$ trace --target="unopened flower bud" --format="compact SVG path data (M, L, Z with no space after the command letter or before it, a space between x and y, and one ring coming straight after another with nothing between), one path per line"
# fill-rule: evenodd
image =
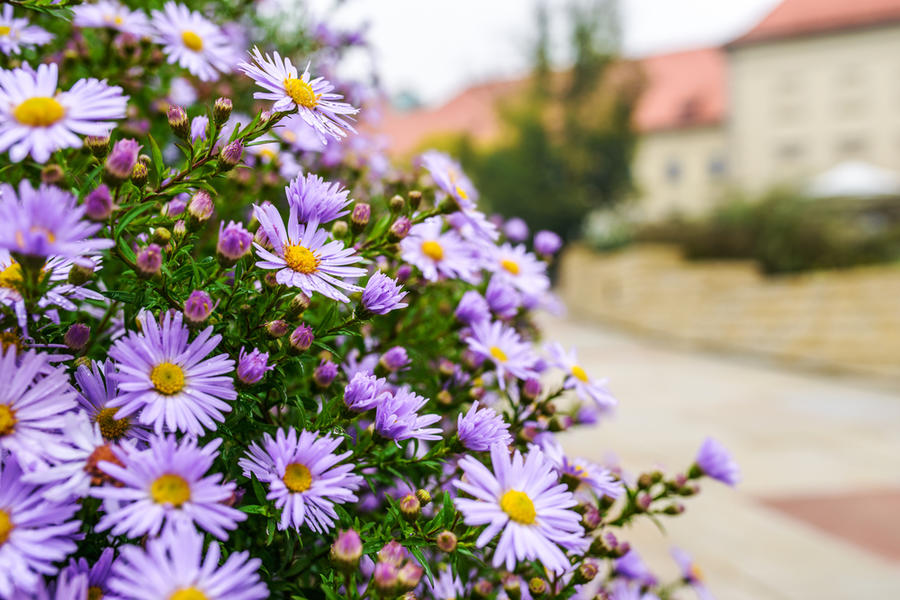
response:
M84 140L84 145L92 155L99 159L105 158L109 151L110 135L104 136L87 136Z
M548 591L548 583L543 579L538 577L534 577L529 580L529 590L533 598L539 598L544 596Z
M303 314L310 306L310 298L304 292L299 292L290 300L288 312L291 317L296 318Z
M219 170L224 172L232 169L239 164L243 151L243 141L239 139L227 144L221 151L218 160L218 166Z
M416 587L420 582L423 572L423 568L417 564L410 561L403 565L398 572L398 582L401 588L405 590L410 590Z
M438 364L438 370L440 374L446 377L452 376L456 371L456 365L451 361L444 357L440 357Z
M93 263L76 261L72 265L69 271L67 279L68 283L77 286L83 285L93 278L94 271L94 267Z
M641 493L638 497L637 504L639 508L645 511L649 509L652 503L653 499L650 495L645 493Z
M84 202L85 214L91 219L97 221L104 221L109 217L113 209L113 204L109 189L104 183L86 195Z
M161 246L166 246L172 238L172 234L167 228L163 227L156 227L153 232L153 242L158 244Z
M204 222L210 218L214 211L214 204L212 198L208 192L204 190L199 190L192 196L187 208L188 214L199 222Z
M594 505L588 505L582 517L582 523L586 530L591 530L595 529L602 523L602 516L599 510Z
M405 264L400 266L397 270L397 274L396 278L399 283L407 282L412 273L412 266Z
M250 252L252 245L252 235L244 228L242 224L231 221L227 225L222 221L219 228L219 234L216 251L217 255L217 259L221 265L228 267L232 266L241 258Z
M399 501L399 509L403 517L410 522L415 521L421 513L421 504L416 496L412 494L408 494Z
M399 585L397 568L392 564L384 562L378 562L375 566L372 577L372 582L377 593L383 597L388 597L393 595L396 591Z
M360 559L362 555L363 547L361 539L358 533L351 528L350 530L340 531L330 550L330 558L333 564L339 569L347 573L355 571L358 567Z
M63 179L65 174L62 168L56 164L51 164L43 167L41 171L41 181L46 184L51 184L51 185L59 183Z
M388 232L388 237L391 242L399 242L407 236L411 227L411 221L406 217L400 217L392 223Z
M457 538L455 534L448 530L444 530L437 535L436 542L437 547L444 553L451 553L457 548Z
M167 112L168 123L174 134L181 139L188 139L190 135L190 123L187 115L185 111L182 107L175 105L170 105Z
M274 271L270 271L263 276L263 281L266 286L273 289L279 287L281 284L277 280L276 274Z
M207 320L216 306L209 294L201 290L194 290L185 301L183 313L188 321L194 324L200 324Z
M592 561L586 561L579 566L575 573L575 579L577 584L583 584L592 581L597 576L599 569L596 563Z
M356 203L353 208L350 218L350 223L352 231L357 234L361 233L368 226L371 216L371 206L367 203Z
M127 181L130 177L138 156L141 146L133 139L123 139L116 142L112 150L107 157L104 167L104 181L111 186L117 186Z
M277 320L269 321L265 326L266 331L269 336L276 339L282 337L288 332L289 326L286 321L279 319Z
M232 100L226 97L220 97L215 100L213 110L213 116L214 122L218 125L223 125L229 118L232 112L233 106Z
M150 156L146 154L141 153L138 157L138 162L148 167L152 164L152 160Z
M416 490L415 494L420 503L424 507L431 503L432 499L431 494L426 490L421 488Z
M401 346L396 346L391 348L382 355L377 366L383 370L389 372L395 372L407 366L410 361L406 350Z
M473 590L473 595L477 598L486 600L492 597L494 592L494 586L488 579L482 578L475 583Z
M520 580L518 577L511 574L507 574L502 579L503 588L510 600L520 600L522 593Z
M138 160L135 164L132 170L131 177L131 181L136 187L141 188L148 182L149 172L147 166Z
M342 239L348 235L349 229L347 222L342 220L336 220L332 225L331 230L331 234L333 238L338 239Z
M663 513L669 515L673 516L682 514L685 510L684 504L676 503L667 506L663 509Z
M187 230L186 224L184 220L179 219L174 225L172 233L175 239L179 241L185 237Z
M91 368L92 361L90 357L86 356L80 356L75 359L74 364L76 368L83 366L87 368Z
M80 351L86 346L90 336L90 327L81 323L75 323L69 327L64 336L64 342L67 347L74 351Z
M540 381L535 378L530 378L525 381L523 388L523 393L528 400L536 400L540 395L542 391L542 387Z
M389 208L392 212L397 213L403 210L405 203L404 198L398 195L394 195L389 201Z
M275 367L267 364L269 354L261 352L257 349L253 349L248 355L242 347L239 356L239 360L236 372L239 381L246 385L251 385L260 381L264 376L267 371Z
M414 211L418 209L421 204L422 196L421 192L417 190L413 190L408 193L408 200L410 208Z
M292 349L297 352L304 352L309 349L314 339L314 336L312 328L305 324L301 324L291 333L290 340L290 344Z
M645 490L650 488L653 484L652 477L650 473L642 473L637 480L637 485L638 489Z
M336 364L328 360L323 360L313 373L313 380L316 385L324 389L329 387L336 377L338 372L338 368Z
M398 567L407 559L407 553L404 547L396 540L392 540L385 544L377 554L379 561L390 563Z
M162 250L159 245L151 243L146 247L142 249L137 253L136 260L136 265L141 275L145 277L151 277L160 273L162 261Z

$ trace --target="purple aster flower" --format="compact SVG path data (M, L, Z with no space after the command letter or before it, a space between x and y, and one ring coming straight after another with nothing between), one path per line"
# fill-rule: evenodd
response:
M441 420L439 415L431 415L419 416L418 411L427 403L426 399L406 389L398 389L391 395L386 395L376 408L376 414L374 427L376 432L383 437L397 442L412 438L423 440L436 440L441 439L442 429L426 427Z
M218 304L218 302L213 302L212 298L205 291L199 290L194 290L184 302L184 315L190 323L198 324L208 319L212 312Z
M513 246L507 242L492 249L490 258L487 262L487 268L502 280L518 289L525 294L536 296L550 288L550 282L546 272L546 264L525 249L524 245Z
M458 278L468 281L475 281L479 265L473 254L471 245L466 242L456 233L452 231L442 233L443 221L440 217L431 217L423 222L413 226L408 235L399 243L403 260L417 267L428 281L437 281L439 277Z
M714 600L714 597L705 585L702 572L696 564L690 554L680 548L674 547L670 551L674 561L679 565L684 582L691 586L701 600Z
M73 195L58 188L42 184L38 189L34 189L26 179L19 183L18 197L14 188L7 184L0 185L0 247L15 253L29 256L74 258L113 246L113 240L94 237L102 225L82 220L85 207L76 205L76 200Z
M213 327L207 327L189 344L189 329L182 324L182 313L167 313L160 326L149 311L143 311L138 318L143 333L131 332L127 337L117 340L108 355L117 362L120 395L109 402L109 406L119 408L117 418L127 417L140 410L139 422L153 426L158 435L165 429L199 435L216 428L215 422L224 420L223 413L232 410L228 403L237 397L231 376L226 375L234 370L234 361L222 354L206 359L222 339L220 335L212 335Z
M27 18L15 18L12 5L6 5L0 13L0 36L0 52L7 55L20 54L23 48L27 49L34 46L45 45L53 39L53 35L42 28L30 24Z
M293 349L300 352L307 350L311 346L314 339L314 336L312 328L305 324L301 324L291 333L290 340L290 344Z
M526 240L529 234L529 229L526 223L522 218L514 217L508 220L507 220L503 227L503 231L506 238L513 242L522 242Z
M249 556L247 551L230 553L224 563L220 565L221 551L218 543L212 542L203 555L204 536L190 527L179 527L160 538L148 540L145 548L138 546L124 546L120 557L114 565L109 587L115 595L136 600L262 600L269 597L269 591L258 575L261 560Z
M387 382L381 378L377 378L374 374L361 371L354 374L345 388L344 395L345 405L353 412L364 412L376 407L392 394L387 389Z
M298 438L296 429L290 429L287 434L279 428L274 439L268 434L264 435L262 446L252 442L246 457L238 460L245 476L255 475L260 481L269 485L267 499L274 500L276 507L282 511L278 529L286 530L289 526L298 530L304 523L316 533L324 533L333 528L337 515L333 506L357 500L355 492L363 482L363 478L352 473L353 464L338 464L350 455L350 451L339 454L333 454L343 439L326 435L320 436L313 432L301 431Z
M122 183L130 178L134 167L137 162L141 146L135 139L121 139L116 142L106 159L104 166L105 173L116 184Z
M259 244L254 242L260 260L255 264L264 269L277 269L276 279L279 283L293 287L297 287L310 296L316 292L337 301L349 302L349 298L339 290L360 291L360 287L342 280L362 276L366 272L363 268L348 266L361 260L353 248L345 248L342 242L336 240L328 241L328 231L318 228L318 223L314 221L306 224L299 224L297 205L292 203L286 229L282 219L276 208L270 205L255 206L255 215L273 248L271 252Z
M609 600L659 600L657 596L649 592L644 592L641 586L634 582L619 580L614 580L609 585L607 592Z
M211 467L221 440L215 440L203 447L198 447L196 440L188 435L177 442L175 436L151 437L148 449L141 451L113 448L113 452L123 466L110 462L100 462L99 467L122 486L105 485L91 490L91 495L103 499L106 513L97 525L99 531L111 530L112 535L126 535L130 537L155 536L180 524L195 525L221 539L241 521L246 519L245 513L224 504L232 495L235 489L234 482L222 483L222 474L205 475Z
M405 368L409 365L410 361L408 354L405 348L401 346L395 346L386 351L381 357L379 361L379 366L390 372L395 372Z
M437 186L445 193L452 197L462 210L474 208L478 198L478 193L471 181L463 172L459 164L447 155L434 149L422 154L419 158L419 162L429 173Z
M476 527L487 525L476 541L477 547L482 548L500 533L500 538L494 551L492 563L495 568L503 565L511 572L519 561L537 560L549 571L561 574L572 567L561 547L566 550L585 551L587 542L580 521L580 515L571 509L577 505L576 499L564 484L560 484L551 464L539 449L533 447L524 458L518 449L511 458L504 444L496 444L490 448L493 473L474 457L465 455L459 462L465 477L452 483L459 489L473 498L457 497L454 504L462 514L467 525Z
M292 149L298 152L313 152L320 153L325 150L326 143L322 141L316 128L307 124L303 117L298 114L291 114L281 120L274 129L274 132L290 145Z
M209 118L204 115L198 115L191 120L190 129L190 138L193 143L195 143L199 140L204 142L207 138L207 131L209 124Z
M578 482L586 485L599 497L605 496L615 499L620 497L625 492L621 481L613 477L612 471L581 458L569 459L566 455L561 445L549 434L543 434L540 439L540 448L561 477L569 477Z
M364 310L370 314L384 315L391 311L407 307L407 303L402 301L407 294L397 282L380 271L376 271L369 279L362 293L361 303Z
M730 486L735 486L741 479L739 466L730 453L720 442L708 436L702 444L697 454L695 461L702 474L717 480Z
M606 387L608 380L604 379L596 380L589 377L586 372L578 363L574 348L567 353L559 343L552 343L545 347L551 359L551 364L563 370L567 374L563 385L567 389L574 389L578 397L584 401L593 401L600 409L607 410L617 405L617 401Z
M338 373L338 368L336 364L328 360L323 359L313 372L313 380L319 387L326 388L331 385Z
M388 235L389 241L396 242L403 240L409 235L412 225L411 220L405 216L400 216L389 226Z
M238 50L219 26L202 16L199 12L191 10L185 6L171 1L166 3L162 11L154 10L152 14L152 22L155 32L155 41L161 45L169 63L177 63L204 82L218 79L220 73L229 73L237 58Z
M89 579L87 574L69 566L63 569L52 583L48 584L41 580L36 588L29 594L21 590L16 590L14 597L18 600L93 600L93 597L87 596L90 592L88 584Z
M252 245L252 235L246 230L242 224L230 220L227 226L222 220L219 227L219 236L217 246L217 256L221 262L227 266L233 265L241 258L250 252Z
M299 116L308 125L315 129L324 144L328 136L338 140L347 135L347 131L356 133L347 119L352 119L351 115L358 113L358 109L340 100L343 96L333 92L334 86L320 76L312 80L307 67L301 75L288 58L282 58L276 51L273 57L267 54L263 56L259 49L255 47L250 54L252 62L241 62L237 67L267 91L254 93L254 98L274 101L272 111L289 112L296 108Z
M516 289L501 279L495 276L490 280L485 294L485 298L491 310L500 318L509 319L515 316L519 308L522 304L522 300L521 296Z
M17 163L30 154L34 160L41 163L46 162L55 150L82 146L81 136L108 134L114 125L113 121L124 118L128 97L123 95L121 87L112 87L94 78L78 80L68 91L58 92L58 67L56 63L40 64L36 70L28 66L7 71L0 69L0 151L9 151L10 160Z
M27 471L46 464L46 460L50 452L57 452L64 440L57 432L65 424L62 414L76 408L76 393L70 385L65 371L50 364L48 355L32 351L17 354L16 345L10 345L0 357L0 381L4 382L0 389L0 451L7 450Z
M213 215L215 206L211 196L206 190L198 190L191 198L187 206L187 211L189 215L201 223L205 222Z
M453 571L447 566L443 566L439 571L437 577L433 579L433 583L429 580L426 585L430 592L432 597L438 600L453 600L465 598L466 594L465 588L459 575L454 575Z
M306 176L299 176L290 182L290 185L285 188L285 193L289 203L297 206L297 217L301 223L307 223L314 220L321 224L330 222L349 213L348 206L351 201L348 197L349 191L341 187L340 183L330 183L312 173L308 172Z
M78 521L71 520L79 506L75 501L60 504L46 501L35 486L22 481L22 471L17 462L7 457L0 461L0 598L10 599L22 597L13 592L33 592L42 582L42 575L56 573L55 563L61 561L77 549L73 539L80 526ZM10 381L9 377L4 377L3 381Z
M137 10L132 11L127 7L114 0L100 0L93 4L82 4L72 8L74 15L73 24L78 27L87 28L109 28L139 37L147 37L151 35L152 31L149 20L144 12Z
M154 242L137 251L135 261L138 270L144 277L151 277L160 273L163 259L162 254L162 248Z
M544 256L553 256L562 246L562 239L554 232L547 230L541 230L536 233L534 237L534 248L537 253Z
M509 431L509 425L503 418L492 409L487 407L480 407L476 400L466 414L459 413L457 424L457 430L460 441L464 447L470 450L482 452L490 450L493 445L498 443L507 446L513 441Z
M85 600L99 600L111 594L108 583L114 562L115 550L108 546L102 552L100 556L94 564L90 565L85 558L71 559L66 570L74 574L84 574L87 578L87 596Z
M457 306L455 313L457 320L466 325L471 325L476 322L491 320L490 308L484 297L476 291L470 290L464 293Z
M622 576L627 579L635 581L647 586L655 586L657 583L657 579L638 553L632 549L614 562L614 573Z
M113 211L113 204L109 189L105 184L100 184L97 188L90 192L84 199L84 205L85 215L89 218L96 221L105 221Z
M524 381L536 375L535 368L538 358L535 354L530 343L523 341L516 330L499 322L480 321L472 324L471 333L465 340L471 350L481 358L490 360L494 363L500 387L505 390L505 380L508 375Z
M237 377L243 383L249 385L255 384L261 380L267 371L274 369L275 365L267 365L269 354L261 352L255 348L248 354L243 347L239 354L239 358L237 370Z
M85 364L78 367L74 376L81 393L77 399L81 409L85 411L91 422L97 424L104 439L108 441L116 442L129 438L147 439L148 431L128 418L117 418L119 409L108 405L117 397L117 377L114 363L107 359L104 364L93 360L89 369Z
M244 147L242 138L239 138L226 145L221 151L219 155L219 165L222 170L226 171L231 169L238 165L242 156Z

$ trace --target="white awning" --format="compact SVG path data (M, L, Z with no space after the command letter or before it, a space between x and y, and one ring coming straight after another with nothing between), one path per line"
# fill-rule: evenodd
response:
M845 161L810 179L805 191L807 195L813 198L867 198L900 196L900 173L861 161Z

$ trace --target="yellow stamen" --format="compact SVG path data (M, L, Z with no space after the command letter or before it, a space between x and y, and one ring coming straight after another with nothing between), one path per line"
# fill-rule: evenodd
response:
M165 395L172 395L180 391L184 388L185 384L184 372L179 366L169 362L164 362L154 367L150 375L150 378L156 390Z
M11 32L11 27L6 25L0 25L0 36L6 36L10 34Z
M590 380L584 369L578 365L571 366L571 374L581 381L586 383Z
M285 467L285 474L282 479L287 488L294 492L300 493L310 489L312 482L312 476L310 471L305 465L298 463L291 463Z
M506 353L500 348L496 346L492 346L490 349L490 353L493 358L497 361L504 363L508 360Z
M421 243L421 249L424 254L435 261L441 261L443 258L443 248L437 241L431 240Z
M518 275L520 271L520 267L514 260L504 259L499 262L503 268L513 275Z
M119 16L116 16L114 19L115 24L118 25L122 25L124 21L123 17Z
M3 287L19 291L21 291L21 286L23 282L23 275L21 266L16 262L12 262L11 264L0 272L0 287Z
M695 581L700 582L704 581L704 575L701 569L695 564L691 564L688 570L690 575Z
M109 407L99 411L95 417L94 422L98 424L103 438L110 441L117 441L124 438L130 427L130 422L127 418L115 419L118 408Z
M97 586L92 586L88 588L87 600L102 600L103 596L103 592L101 588Z
M510 489L500 498L500 507L512 520L522 524L530 525L535 523L536 517L536 513L534 505L531 499L524 492Z
M167 473L160 476L152 483L150 492L152 499L159 504L170 504L175 507L179 507L191 498L191 492L190 487L187 481L179 475Z
M20 336L13 331L9 331L5 332L0 332L0 355L6 352L10 346L15 346L19 352L20 351L24 350L24 342Z
M319 261L313 253L307 248L301 245L288 245L284 247L284 257L285 261L290 268L297 272L308 274L314 273L317 269Z
M47 127L53 125L64 117L65 113L65 108L55 98L49 97L33 97L27 99L18 105L13 111L13 116L19 123L33 127Z
M205 593L194 587L193 587L176 590L169 598L169 600L209 600Z
M456 191L457 195L463 199L468 199L468 195L465 191L464 189L457 185L455 189L456 189Z
M5 404L0 404L0 436L4 436L12 433L17 422L15 415L15 411Z
M297 105L311 109L316 107L321 94L315 94L311 85L307 82L301 79L295 78L285 78L284 83L285 91Z
M9 513L2 509L0 509L0 547L8 540L10 534L14 527Z
M203 47L203 41L201 37L192 31L188 30L184 30L181 35L182 41L186 47L195 52L199 52Z

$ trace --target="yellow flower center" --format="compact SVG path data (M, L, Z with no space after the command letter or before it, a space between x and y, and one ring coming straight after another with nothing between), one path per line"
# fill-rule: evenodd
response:
M13 331L8 331L6 332L0 332L0 354L6 353L9 347L14 346L20 351L24 349L24 344L22 339Z
M0 509L0 547L8 540L10 534L14 527L9 513L2 509Z
M12 433L15 425L17 421L15 417L15 412L7 405L0 404L0 436L4 436Z
M457 195L463 199L468 199L468 195L463 188L457 185L455 189L456 189L456 191Z
M64 117L65 113L65 108L55 98L49 97L32 97L19 104L13 111L14 118L21 124L33 127L47 127L53 125Z
M490 353L493 358L497 361L503 363L507 361L508 357L504 351L500 348L496 346L492 346L490 349Z
M512 489L503 494L500 500L500 507L512 520L522 524L534 524L536 519L536 513L534 505L531 499L523 492Z
M311 85L307 82L301 79L295 78L285 78L284 83L285 91L297 105L311 109L316 107L321 94L315 94Z
M124 438L130 427L130 422L127 418L119 419L114 418L119 409L110 407L100 410L95 417L94 422L98 424L103 438L110 441L117 441Z
M583 382L588 382L589 378L584 369L578 365L571 366L571 371L572 375L578 379Z
M194 587L193 587L176 590L169 598L169 600L208 600L208 596L205 595L205 593Z
M284 258L288 266L295 271L306 274L314 273L317 269L319 261L313 253L307 248L301 245L289 245L284 247Z
M520 267L514 260L504 259L500 261L501 266L507 271L513 275L518 275L520 271Z
M704 575L701 569L695 564L691 564L688 570L689 574L695 581L702 582L704 579Z
M312 482L312 476L310 471L305 465L298 463L291 463L285 467L285 474L282 479L287 488L294 492L300 493L310 489Z
M23 275L21 266L16 262L12 262L11 264L0 272L0 287L21 291L21 285L23 281Z
M102 600L103 596L103 593L101 588L97 586L92 586L88 588L87 600Z
M185 384L184 372L180 367L169 362L164 362L154 367L150 375L151 380L156 390L165 395L172 395L183 389Z
M277 159L278 155L276 151L268 147L260 149L260 156L271 161Z
M187 48L195 52L199 52L203 47L203 41L201 37L192 31L188 30L184 30L181 35L182 41Z
M0 25L0 36L6 36L10 34L11 32L11 27L6 25Z
M151 486L151 496L156 503L161 504L168 503L175 507L179 507L190 499L191 495L190 487L187 481L179 475L167 473L162 475L155 480Z
M436 241L432 240L428 240L421 244L421 249L424 254L435 261L441 261L444 255L442 246Z

